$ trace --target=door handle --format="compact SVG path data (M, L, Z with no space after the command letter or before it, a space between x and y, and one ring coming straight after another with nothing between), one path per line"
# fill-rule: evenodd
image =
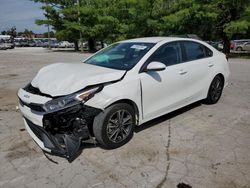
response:
M215 65L212 63L208 63L208 67L213 67Z
M187 71L181 70L179 72L180 75L183 75L187 73Z

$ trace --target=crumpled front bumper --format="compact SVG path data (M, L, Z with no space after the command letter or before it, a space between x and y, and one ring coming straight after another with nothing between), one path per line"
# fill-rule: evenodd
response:
M57 155L66 158L70 162L74 160L78 155L82 148L81 142L91 140L93 135L90 129L92 125L94 117L102 110L87 106L82 103L60 110L56 112L50 113L40 110L39 104L33 103L36 101L40 101L42 104L48 100L50 100L45 97L31 94L21 90L18 95L20 100L19 108L23 116L25 126L27 131L33 139L39 146L43 151L49 153L53 155ZM29 101L25 101L24 95L30 95Z
M63 134L53 135L46 131L44 128L34 124L30 121L24 117L24 121L26 129L33 139L39 146L41 149L53 155L57 155L66 158L70 162L72 162L77 156L78 155L81 144L82 139L88 139L90 136L87 126L86 128L81 137L82 138L79 138L73 135Z

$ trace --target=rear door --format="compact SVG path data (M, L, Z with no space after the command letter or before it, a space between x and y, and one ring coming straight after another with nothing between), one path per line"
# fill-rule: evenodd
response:
M190 103L199 100L204 97L204 93L206 93L206 89L210 84L213 75L214 69L215 64L214 64L212 56L213 56L213 52L208 48L200 43L192 41L182 41L181 44L183 52L183 58L185 66L184 65L187 76L185 81L186 85L183 89L183 92L185 92L187 97L185 102Z

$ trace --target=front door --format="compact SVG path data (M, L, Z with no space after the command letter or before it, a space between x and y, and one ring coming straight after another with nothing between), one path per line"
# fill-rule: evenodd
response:
M154 61L163 63L167 66L165 70L161 71L144 71L140 73L140 77L142 89L143 117L145 121L161 115L165 113L173 108L182 100L186 98L186 94L182 91L186 86L186 82L188 75L182 62L181 55L181 48L179 42L173 42L165 44L157 49L155 53L148 59L143 69L145 70L145 68L149 63Z

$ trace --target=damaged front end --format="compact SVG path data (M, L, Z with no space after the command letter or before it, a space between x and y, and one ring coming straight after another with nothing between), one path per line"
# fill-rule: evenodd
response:
M30 128L35 134L43 143L45 148L49 149L51 154L61 156L67 158L70 162L74 160L77 156L79 152L81 145L82 141L85 141L91 139L93 135L91 129L94 117L101 112L101 110L90 107L83 104L79 104L74 106L57 112L51 113L44 115L43 120L43 127L37 126L27 119L25 119L27 123Z
M44 104L37 104L29 102L23 100L23 96L28 96L32 99L34 93L31 94L30 90L26 88L18 93L20 101L20 109L24 117L26 128L29 133L35 141L45 152L67 158L70 163L77 157L80 152L81 148L81 143L93 139L92 125L95 116L101 112L101 110L86 105L83 103L93 96L102 89L99 85L98 87L93 87L77 93L64 97L60 97L49 100ZM41 122L40 124L39 119Z

